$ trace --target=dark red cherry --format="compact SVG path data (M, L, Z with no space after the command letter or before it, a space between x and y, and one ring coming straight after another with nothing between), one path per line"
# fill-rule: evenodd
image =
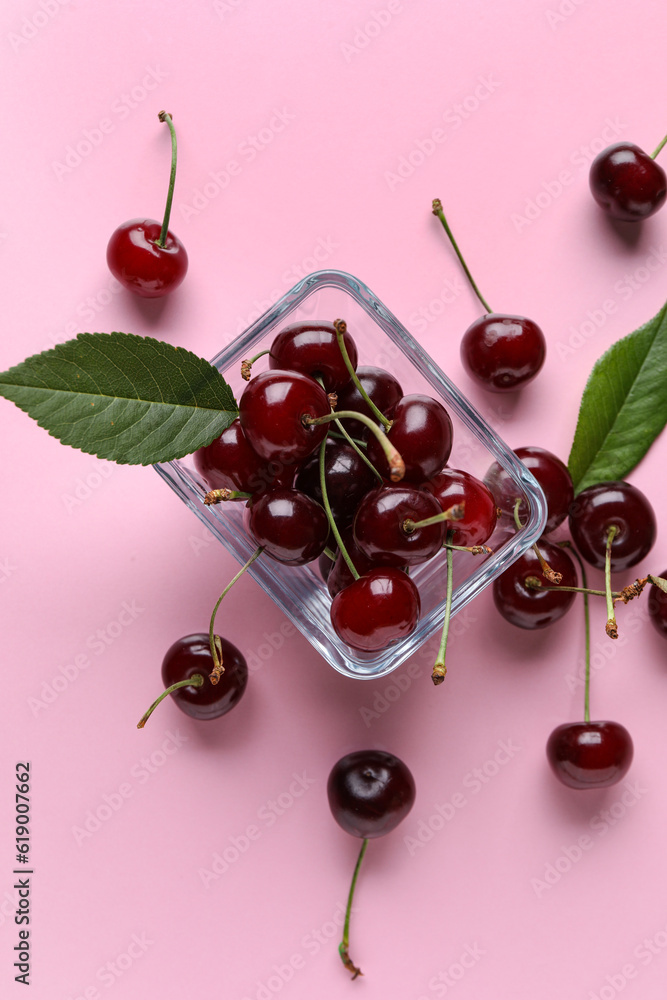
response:
M573 592L554 589L548 590L544 589L532 590L525 582L528 577L536 577L544 588L554 588L553 584L549 583L542 574L540 563L534 549L529 549L493 582L493 595L496 608L507 621L516 626L531 630L547 627L565 615L570 608L576 596ZM574 564L565 550L542 539L539 543L541 553L553 570L562 574L561 586L577 587L578 583Z
M631 764L633 756L633 744L629 732L619 723L607 721L567 723L556 728L549 737L546 750L549 763L556 777L564 784L573 789L602 788L618 783L625 775Z
M527 446L514 449L514 453L533 475L544 492L547 503L547 521L543 530L544 534L550 533L564 521L568 514L574 495L572 479L566 466L560 459L548 450L535 446ZM515 504L520 495L516 484L508 472L495 462L489 469L484 480L493 494L497 506L508 516L513 517ZM526 500L522 499L518 510L520 521L524 524L528 516L528 506Z
M360 838L377 838L390 832L408 815L415 801L416 791L414 779L409 769L399 758L388 752L379 750L365 750L351 753L340 759L331 770L327 785L327 792L330 809L336 821L347 833Z
M331 618L334 629L341 640L354 649L371 652L383 650L391 644L410 635L417 625L420 609L420 597L414 582L401 569L391 567L371 570L335 596L331 606Z
M294 479L295 465L286 466L276 462L268 462L259 456L250 445L237 417L224 432L209 445L198 450L193 457L195 466L210 489L228 489L254 494L266 489L281 486L291 487Z
M475 546L484 544L492 535L497 523L497 510L493 495L484 483L465 471L446 468L420 487L434 496L444 512L457 504L464 503L464 514L460 520L445 522L445 536L452 529L452 543L456 545Z
M395 377L384 370L373 366L359 366L356 370L356 374L363 388L382 414L386 414L396 405L403 395L403 390ZM339 391L336 409L340 411L351 410L362 413L374 420L377 419L353 381L349 381L347 385ZM370 433L367 427L359 421L348 419L341 421L349 435L366 441Z
M200 673L205 681L201 687L187 686L177 689L170 696L183 712L197 720L208 720L220 717L230 711L240 700L246 688L248 677L248 670L245 658L233 644L224 638L220 638L224 671L215 686L208 679L214 667L210 649L208 634L201 633L186 636L174 642L165 655L162 666L162 678L165 688Z
M328 498L335 523L340 530L352 524L359 502L378 481L369 467L355 450L345 442L328 437L325 448L325 473ZM297 488L322 504L322 494L320 486L319 451L308 459L301 466L294 484Z
M658 587L652 584L649 589L648 604L648 610L650 619L656 629L663 637L667 638L667 594ZM667 570L666 570L659 575L663 578L667 578Z
M617 219L633 222L649 217L661 208L667 196L667 177L662 167L649 155L633 143L619 142L600 152L591 165L589 179L591 191L595 200L608 214Z
M411 524L442 514L442 510L435 497L417 487L399 484L390 486L380 486L366 495L359 505L354 522L354 539L359 549L370 559L397 566L418 564L430 558L440 550L444 541L445 521L411 530Z
M532 320L519 316L490 313L472 323L463 336L460 347L461 358L466 371L485 388L497 392L506 392L520 389L536 376L544 363L546 352L546 341L542 330Z
M172 232L168 231L164 246L158 246L158 241L161 231L161 223L150 219L133 219L116 228L107 245L107 263L111 272L123 286L143 297L159 297L175 290L182 283L188 268L188 256L183 244Z
M441 403L431 397L420 394L404 395L386 415L393 422L387 436L403 458L406 469L403 481L407 483L419 483L431 478L444 467L451 451L453 430L449 415ZM375 437L369 437L366 455L384 478L389 479L390 475L388 464L381 446Z
M327 425L305 426L302 418L306 416L321 417L332 411L326 394L320 385L307 375L292 371L270 370L254 376L245 388L239 403L239 419L244 432L252 448L265 460L287 465L301 461L314 451L327 433Z
M266 554L287 565L300 566L318 558L326 546L329 528L326 512L317 502L298 490L281 488L268 491L251 501L246 511L247 527L258 545L264 546Z
M577 495L570 508L569 525L572 538L583 558L596 568L604 569L608 534L611 527L616 525L617 531L611 545L611 568L613 572L625 570L637 564L648 554L654 543L657 529L654 511L645 495L634 486L624 481L612 481L589 486Z
M333 323L316 321L318 322L298 322L287 327L277 334L270 349L269 360L270 369L295 370L316 379L321 378L327 392L336 392L350 381L350 376L342 356L337 340L336 331ZM353 339L347 330L344 335L344 342L352 365L356 370L357 358L357 350Z
M380 556L370 558L358 548L355 542L353 532L350 528L342 532L343 542L350 558L359 575L363 575L372 569L382 566L395 565L395 558L392 554L384 558ZM337 557L327 577L327 586L331 597L334 598L338 592L351 585L355 578L341 552L338 552ZM399 568L405 568L404 564Z

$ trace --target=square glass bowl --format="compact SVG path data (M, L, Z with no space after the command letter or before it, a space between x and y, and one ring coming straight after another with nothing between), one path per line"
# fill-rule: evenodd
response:
M241 361L270 346L274 337L284 326L299 321L344 319L357 345L360 365L374 365L395 374L406 394L418 392L434 396L447 408L453 424L453 444L449 467L464 469L481 479L490 465L496 460L515 481L518 496L526 501L530 516L520 532L513 531L502 518L490 543L494 554L486 557L454 552L452 616L463 608L539 538L546 519L546 499L533 477L404 327L361 281L346 273L334 270L317 272L307 276L212 360L239 398L246 384L240 377ZM341 642L330 624L330 595L315 563L294 569L267 557L260 557L248 571L317 650L337 671L351 678L374 679L392 672L443 623L445 609L446 565L444 552L410 571L421 596L421 618L413 634L378 653L357 652ZM202 501L208 488L196 470L191 456L154 468L242 565L257 547L243 528L244 503L230 502L208 507ZM264 358L256 362L255 373L264 369Z

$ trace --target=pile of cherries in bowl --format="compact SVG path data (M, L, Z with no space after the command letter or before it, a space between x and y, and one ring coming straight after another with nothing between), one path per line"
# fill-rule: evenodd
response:
M420 616L420 596L409 570L443 551L443 543L481 548L497 524L497 507L489 488L469 473L445 467L452 448L452 422L442 403L422 393L405 394L396 377L378 367L358 365L357 346L342 320L297 322L278 332L268 352L268 368L251 378L239 401L239 416L216 441L194 454L195 467L211 491L230 490L246 503L245 528L264 554L287 565L300 566L317 559L332 598L331 619L336 635L352 649L368 652L381 650L412 633ZM341 339L361 389L354 382L340 346ZM328 496L323 498L321 465Z

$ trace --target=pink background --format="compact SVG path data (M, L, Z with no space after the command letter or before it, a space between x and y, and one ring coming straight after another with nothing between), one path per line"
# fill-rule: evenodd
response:
M455 622L446 684L436 692L428 679L435 640L392 677L366 684L336 675L250 579L240 582L223 604L220 629L247 653L254 671L242 705L220 722L199 726L166 703L141 733L135 722L160 689L159 663L174 638L205 628L212 604L236 566L151 470L112 466L61 445L3 400L0 583L4 624L0 791L0 978L3 997L25 995L13 979L13 782L15 761L28 758L33 767L33 1000L244 997L499 998L663 1000L667 965L665 730L667 648L646 620L645 603L619 612L622 637L614 646L603 634L604 606L594 606L593 717L622 721L635 737L635 761L625 784L600 793L573 793L558 785L547 769L543 746L552 727L582 715L582 609L548 633L520 633L498 617L488 591ZM3 369L83 329L151 334L210 357L302 276L322 266L344 269L362 278L405 323L511 445L541 444L567 459L581 393L593 362L612 342L652 316L665 302L667 211L648 221L627 241L608 225L588 193L587 165L595 151L622 136L652 151L664 133L664 4L597 0L281 2L100 3L5 0L0 33L3 140L0 239L4 318L0 365ZM341 754L364 747L389 748L411 766L419 789L414 810L399 830L369 848L358 891L350 949L366 976L351 985L337 955L344 901L358 846L332 821L324 793L328 771ZM429 206L440 196L479 283L494 309L531 315L546 331L550 355L540 378L517 398L484 394L461 372L457 342L479 311ZM191 272L172 299L146 304L116 289L105 267L105 244L116 225L139 214L162 217L170 138L155 116L163 107L174 114L181 149L172 227L188 247ZM663 439L630 477L652 500L660 523L666 520ZM665 531L642 569L659 573L667 564ZM229 864L206 884L216 853Z

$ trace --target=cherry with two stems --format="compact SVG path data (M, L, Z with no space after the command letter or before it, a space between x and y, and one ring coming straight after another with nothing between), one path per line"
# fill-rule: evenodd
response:
M533 321L523 316L493 313L476 284L463 258L444 214L440 199L433 199L432 213L439 218L474 292L487 314L476 321L464 332L460 348L462 362L468 373L486 389L497 392L507 392L519 389L535 378L544 363L546 352L546 340L540 327Z
M657 156L667 141L667 135L650 155L634 144L626 141L615 143L600 152L591 165L589 179L591 192L598 205L613 218L628 222L638 222L656 213L663 205L667 196L667 176L663 168L656 161Z
M365 750L351 753L340 759L331 770L327 785L328 800L333 817L348 834L363 839L349 891L342 941L339 946L339 954L344 965L352 974L352 980L363 974L349 956L349 926L353 899L360 868L369 840L385 835L394 829L409 813L415 801L416 791L414 779L408 767L396 755L380 750Z
M625 776L632 762L634 749L630 734L623 725L612 721L590 721L590 623L587 580L583 563L572 546L572 551L580 566L584 596L585 634L585 672L584 721L559 725L550 735L546 747L547 758L553 772L561 783L575 790L607 787L617 783Z
M170 218L175 180L177 155L176 136L171 115L162 110L158 116L159 120L166 123L170 129L172 149L170 179L164 216L161 224L153 219L133 219L118 227L111 236L106 251L108 267L117 280L126 288L143 297L150 298L161 297L175 290L184 279L188 268L188 257L183 243L168 229Z

